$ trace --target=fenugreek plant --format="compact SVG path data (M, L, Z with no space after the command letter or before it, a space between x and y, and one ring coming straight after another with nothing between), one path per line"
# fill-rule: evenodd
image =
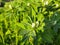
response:
M0 45L60 45L60 1L58 0L8 0L4 1L6 0L1 0L0 3Z

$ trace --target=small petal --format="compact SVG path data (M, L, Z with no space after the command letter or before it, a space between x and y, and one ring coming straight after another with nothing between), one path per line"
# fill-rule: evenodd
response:
M32 27L35 27L35 23L32 23Z
M30 3L27 3L27 6L30 6Z
M48 1L46 1L44 5L48 5Z
M56 8L57 7L60 5L56 4Z
M12 7L13 6L9 5L9 8L12 9Z

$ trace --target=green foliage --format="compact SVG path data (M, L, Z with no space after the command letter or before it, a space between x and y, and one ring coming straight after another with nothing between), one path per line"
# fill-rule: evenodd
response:
M12 1L10 0L10 2L6 2L3 0L0 1L0 2L4 2L5 3L4 7L0 7L0 45L60 45L60 1L58 0L14 0Z

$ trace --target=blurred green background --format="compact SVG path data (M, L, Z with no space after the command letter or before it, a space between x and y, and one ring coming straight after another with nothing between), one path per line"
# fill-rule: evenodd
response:
M60 45L60 0L0 0L0 45Z

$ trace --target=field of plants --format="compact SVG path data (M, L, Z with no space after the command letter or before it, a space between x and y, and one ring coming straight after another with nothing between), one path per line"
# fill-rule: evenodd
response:
M0 0L0 45L60 45L60 0Z

